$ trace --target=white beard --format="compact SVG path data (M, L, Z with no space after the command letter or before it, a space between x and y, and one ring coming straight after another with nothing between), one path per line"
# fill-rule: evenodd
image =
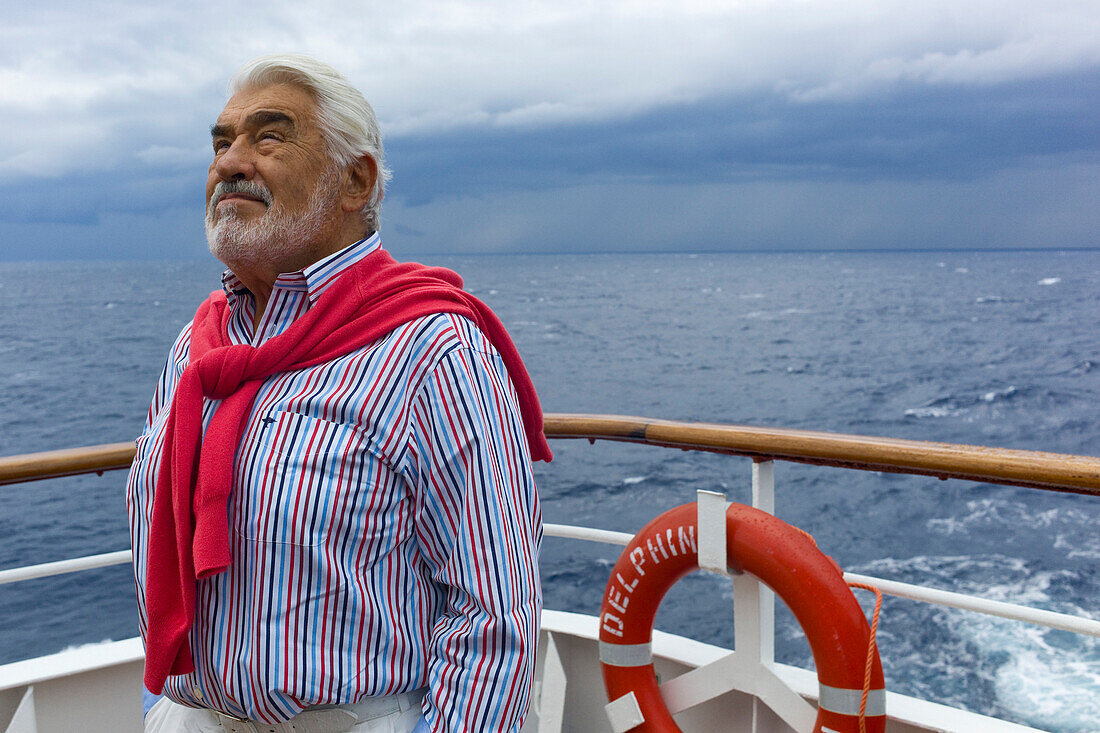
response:
M258 219L250 221L240 217L237 206L231 203L218 209L213 202L221 191L216 190L208 205L205 220L205 230L209 249L214 256L232 269L236 266L298 261L328 235L335 224L335 206L339 196L338 184L339 170L333 167L322 175L303 212L299 214L288 213L280 205L272 204ZM271 194L265 191L268 201Z

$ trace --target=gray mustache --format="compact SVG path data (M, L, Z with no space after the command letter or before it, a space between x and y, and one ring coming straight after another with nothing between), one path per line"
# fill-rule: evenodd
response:
M217 204L224 196L234 193L241 193L255 197L263 201L268 206L272 206L273 198L270 192L266 187L248 180L234 180L232 181L222 181L217 184L208 203L208 210L212 211Z

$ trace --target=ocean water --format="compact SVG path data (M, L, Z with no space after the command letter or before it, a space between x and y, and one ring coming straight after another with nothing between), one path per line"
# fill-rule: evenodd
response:
M1085 454L1098 454L1100 389L1100 252L997 253L917 253L523 256L431 258L464 274L468 288L490 303L509 327L549 412L609 413L787 427ZM1100 498L925 478L782 464L776 464L777 515L805 529L847 570L1100 618ZM219 283L215 263L0 263L0 455L130 440L139 433L153 384L171 342L200 299ZM878 636L888 688L1066 733L1100 730L1100 641L887 597ZM691 500L698 489L724 490L732 500L749 501L750 460L622 444L555 441L556 461L536 468L546 520L634 532L660 511ZM0 487L0 569L127 548L122 472ZM0 587L0 663L136 633L131 571L118 567ZM615 549L548 537L542 557L547 607L596 613ZM677 585L661 607L657 627L732 646L732 594L723 579L696 573ZM811 666L810 650L788 611L779 609L776 644L779 661Z

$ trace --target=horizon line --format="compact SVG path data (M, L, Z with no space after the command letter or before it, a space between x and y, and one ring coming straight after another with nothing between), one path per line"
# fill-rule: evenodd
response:
M891 248L887 247L867 248L765 248L666 250L591 250L560 252L536 251L500 251L460 252L440 250L421 250L404 253L411 257L438 256L479 257L510 256L587 256L604 255L627 256L650 255L681 255L790 254L896 254L900 253L921 254L940 253L955 254L1037 252L1063 253L1100 251L1100 245L1083 247L959 247ZM0 263L7 264L46 263L139 262L218 262L208 255L204 257L164 258L70 258L10 259L0 256Z

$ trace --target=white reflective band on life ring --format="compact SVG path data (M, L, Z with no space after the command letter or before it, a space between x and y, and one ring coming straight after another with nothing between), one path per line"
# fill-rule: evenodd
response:
M636 644L616 644L599 641L599 656L602 663L613 666L622 667L632 667L645 666L652 663L652 652L650 643Z
M832 687L819 683L819 707L830 712L851 716L859 716L862 692L862 689L846 689ZM886 715L885 694L885 689L869 690L865 714L868 718Z

